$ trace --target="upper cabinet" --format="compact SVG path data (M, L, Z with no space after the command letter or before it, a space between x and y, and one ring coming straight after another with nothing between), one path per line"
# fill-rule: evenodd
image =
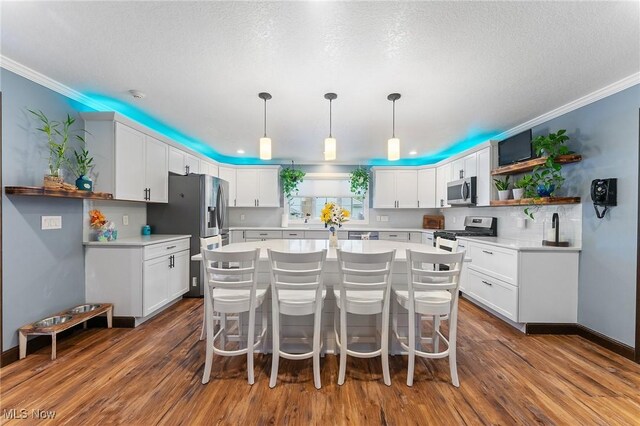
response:
M470 177L477 176L477 155L475 152L464 157L454 160L451 164L451 181L454 181Z
M436 168L429 168L418 170L418 208L436 208Z
M201 173L208 174L206 170L201 172L201 160L193 155L179 149L172 147L171 146L169 156L169 171L173 172L173 173L186 175L192 173L196 174Z
M477 184L477 197L476 206L489 206L492 198L495 191L492 179L491 172L492 168L497 162L497 150L491 147L487 147L477 152Z
M168 202L168 146L162 142L145 133L119 122L115 121L113 115L98 113L98 115L84 114L86 132L90 135L87 139L88 148L94 159L95 191L112 192L115 199L122 200L156 202Z
M378 169L374 171L374 189L373 208L418 208L418 170L396 169Z
M229 184L229 207L236 207L236 168L220 166L218 169L218 177L228 182Z
M245 167L236 169L236 180L235 207L280 207L279 174L279 167L261 168L254 168Z
M447 163L436 168L436 207L449 207L447 200L447 185L451 180L451 163Z

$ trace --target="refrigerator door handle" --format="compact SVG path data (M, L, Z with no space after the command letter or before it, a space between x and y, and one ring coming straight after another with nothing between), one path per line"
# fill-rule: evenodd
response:
M217 208L217 219L218 223L219 233L224 229L224 217L223 217L226 207L224 204L224 192L223 187L221 184L218 188L216 204Z

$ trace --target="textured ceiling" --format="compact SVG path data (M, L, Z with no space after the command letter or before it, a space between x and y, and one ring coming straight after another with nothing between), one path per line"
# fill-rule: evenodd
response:
M333 133L338 141L338 162L358 163L386 157L386 140L391 136L391 104L385 97L393 91L403 95L396 105L396 135L402 140L402 158L413 149L426 158L465 140L496 134L639 71L639 2L413 2L409 3L283 2L3 2L1 6L2 54L83 93L130 103L162 122L206 144L221 154L235 156L238 148L246 150L246 157L256 157L262 129L262 104L257 92L268 91L274 96L268 105L268 134L272 138L274 159L322 163L323 140L328 134L328 103L322 96L329 91L338 93L333 105ZM126 92L138 88L148 96L136 102Z

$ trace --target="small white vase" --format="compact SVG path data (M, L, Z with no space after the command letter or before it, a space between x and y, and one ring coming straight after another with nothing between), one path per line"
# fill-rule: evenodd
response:
M517 200L523 198L525 190L524 188L514 188L513 191L513 199Z
M285 213L282 214L281 219L281 227L283 228L287 228L289 224L289 214L285 212Z
M511 190L507 189L509 190L506 190L498 191L498 196L500 201L504 201L509 199L510 194Z

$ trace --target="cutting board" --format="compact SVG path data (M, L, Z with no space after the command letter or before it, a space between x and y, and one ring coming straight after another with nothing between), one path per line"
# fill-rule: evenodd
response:
M423 229L444 229L445 218L441 215L424 215L423 218L423 226L422 224Z

